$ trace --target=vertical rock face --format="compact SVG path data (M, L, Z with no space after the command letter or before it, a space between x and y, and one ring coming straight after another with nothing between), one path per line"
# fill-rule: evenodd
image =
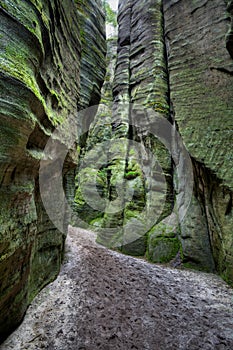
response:
M105 47L98 47L98 52L92 60L87 58L84 67L82 34L86 33L86 45L95 50L96 41L90 40L93 36L99 37L102 46L104 38L104 19L100 0L94 3L90 1L84 2L92 11L92 17L89 10L80 24L79 12L85 12L87 8L68 0L62 0L4 1L0 2L0 89L1 93L0 106L0 265L1 282L0 287L0 339L8 333L21 319L29 302L41 288L55 277L58 272L61 261L65 236L56 229L46 213L41 200L38 179L40 161L43 157L43 150L54 129L70 118L77 118L77 111L80 104L80 71L88 69L88 64L92 67L99 61L99 70L93 74L93 86L82 87L82 95L87 95L84 105L91 103L93 94L97 100L104 73L103 58ZM75 166L75 158L69 156L64 165L64 182ZM68 135L70 130L63 130Z
M94 203L90 206L83 190L84 186L88 193L88 197L94 197L96 183L92 181L97 175L98 188L102 196L108 192L107 185L107 171L106 167L102 169L98 172L98 166L96 169L96 164L103 154L104 157L105 152L99 148L95 149L96 145L103 143L111 139L112 121L111 110L107 107L111 107L113 98L112 93L112 88L116 61L117 39L114 37L107 40L107 51L106 62L107 70L104 83L101 92L101 99L96 116L92 124L85 129L88 130L88 136L85 140L85 135L84 135L80 153L79 164L77 170L75 204L75 210L76 214L74 220L75 225L87 227L89 223L92 223L93 227L103 225L103 214L96 209ZM92 109L88 109L84 110L84 114L93 116ZM89 154L91 154L90 160L88 161ZM91 121L92 117L87 118ZM85 159L87 160L85 164Z
M103 119L103 115L96 116L95 125L100 125L103 120L108 120L103 139L103 129L95 128L95 132L88 136L89 150L96 141L111 140L108 152L102 151L98 153L105 154L101 168L95 170L100 197L106 200L100 211L90 209L84 201L76 201L78 211L86 218L86 222L99 230L98 241L106 245L120 247L125 252L140 256L147 253L147 257L154 262L171 261L178 264L183 261L184 265L211 271L216 271L229 281L233 281L233 215L232 211L233 167L232 144L233 114L233 78L232 1L211 1L197 0L193 1L179 0L149 1L128 0L119 2L118 23L119 27L117 57L112 92L113 109L108 115L108 119ZM152 116L138 113L137 104L151 109L169 122L178 131L192 161L190 168L194 178L193 191L188 204L174 198L186 191L185 186L188 170L184 166L183 173L177 174L176 166L183 166L174 137L173 152L178 157L172 166L171 155L156 138L152 137L148 131L155 122ZM159 193L158 186L162 189L162 184L149 182L149 178L156 178L156 167L144 151L148 148L158 161L166 178L166 189ZM146 217L150 223L150 212L156 216L158 198L162 200L162 192L166 194L163 210L160 216L152 222L150 227L143 226ZM178 222L175 229L167 223L177 202ZM123 238L131 234L135 236L140 228L145 229L145 235L129 243ZM131 141L136 141L143 149L135 151ZM112 203L117 203L120 210L110 212ZM131 127L137 119L144 128ZM91 172L89 170L89 182L94 190ZM180 188L177 187L177 176L180 177ZM182 220L181 213L187 210L186 216ZM126 194L134 192L133 199ZM98 159L97 155L92 154L93 159ZM117 158L116 149L120 152ZM83 178L87 178L85 171Z
M154 122L150 115L140 111L141 108L150 109L162 118L169 119L169 91L164 38L162 5L162 1L120 1L118 20L119 24L118 53L113 92L115 106L113 116L114 127L112 139L125 137L131 140L126 146L125 155L125 163L121 174L126 180L125 188L134 193L132 200L125 198L124 203L124 210L121 217L123 228L122 250L127 253L139 255L145 254L147 247L147 239L152 241L152 236L157 238L152 242L160 244L162 237L158 237L156 223L170 214L173 205L171 175L172 171L170 156L166 149L151 133L151 126ZM170 238L163 236L165 248L172 247L172 256L178 252L176 233L174 232ZM157 160L161 167L166 178L167 188L161 187L161 193L157 190L159 186ZM127 117L125 119L125 111L120 105L130 103ZM158 202L159 197L162 203L166 195L163 211ZM157 256L153 261L160 261L161 256ZM115 219L115 224L119 225L119 218ZM136 124L140 124L141 128L137 129ZM128 129L124 126L128 122Z
M228 1L228 15L225 1L173 1L165 0L164 9L170 80L171 99L175 115L175 120L185 145L193 160L195 183L193 199L186 218L181 225L181 237L184 249L184 256L195 264L204 266L204 261L200 261L200 250L207 246L209 240L216 270L233 282L233 215L232 211L233 165L232 144L233 140L233 102L232 98L233 90L233 80L232 73L233 69L232 52L232 35L228 24L229 16L232 12L232 1ZM200 249L196 249L199 245Z
M75 0L77 5L79 21L81 27L80 32L82 46L81 69L81 73L80 77L81 87L80 91L81 95L78 105L79 109L83 109L89 106L98 104L100 99L100 88L103 82L106 64L105 63L105 27L102 4L102 0L89 0L86 2L82 0Z
M84 158L88 157L87 151L92 149L91 157L96 162L104 154L101 166L94 170L83 163L84 168L79 174L79 185L76 197L76 209L79 216L93 228L97 228L99 232L98 241L110 247L120 247L124 252L136 255L145 255L147 247L146 243L148 234L154 245L162 243L170 252L169 256L175 257L179 249L179 244L175 232L163 237L157 232L156 223L171 213L173 203L172 188L172 173L171 158L165 147L150 134L149 127L153 121L150 116L140 112L141 107L150 108L164 119L169 120L169 93L163 25L162 1L123 1L119 3L119 12L118 19L119 27L117 57L113 84L107 85L108 89L112 89L112 96L113 108L107 113L108 119L102 112L97 114L93 126L95 131L89 134L86 150L84 152ZM158 169L156 161L151 168L150 157L158 159L163 169L167 182L167 188L162 188L160 194L154 189L160 185L153 180ZM98 201L94 193L93 177L97 176L97 187L104 204L100 210L93 210ZM165 205L157 219L156 212L161 207L154 195L165 197ZM91 189L88 198L80 200L83 187ZM91 147L99 141L101 152L94 151ZM139 130L132 125L137 121L143 127ZM105 121L105 134L99 125ZM108 147L104 149L104 143L108 139ZM160 257L154 257L154 261L160 261ZM88 204L92 198L93 208ZM110 104L104 98L103 102ZM148 148L152 151L148 155ZM133 198L129 193L134 193Z

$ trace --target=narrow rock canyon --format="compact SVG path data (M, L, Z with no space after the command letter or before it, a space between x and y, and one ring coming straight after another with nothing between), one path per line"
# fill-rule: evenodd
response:
M233 349L233 117L233 0L119 0L118 11L113 8L114 0L0 0L0 277L0 349L81 349L152 349Z

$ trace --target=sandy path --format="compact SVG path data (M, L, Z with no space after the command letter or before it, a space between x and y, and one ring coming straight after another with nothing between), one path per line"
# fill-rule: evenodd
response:
M65 261L57 280L42 290L31 305L21 326L0 346L0 350L45 349L58 350L119 350L161 350L166 349L173 350L194 350L233 349L233 290L217 277L211 274L177 270L150 264L142 260L122 255L99 246L94 241L94 234L78 229L71 228L67 240L67 252Z

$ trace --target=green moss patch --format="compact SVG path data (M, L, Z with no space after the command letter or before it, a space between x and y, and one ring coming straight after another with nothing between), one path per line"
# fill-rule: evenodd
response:
M157 263L166 263L170 262L173 258L175 258L180 249L180 243L177 237L173 238L160 237L152 238L149 237L148 243L147 256L148 260Z

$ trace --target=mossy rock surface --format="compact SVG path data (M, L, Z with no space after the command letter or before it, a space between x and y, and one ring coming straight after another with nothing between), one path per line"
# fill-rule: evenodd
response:
M54 211L62 223L63 232L59 231L51 221L46 212L40 196L39 175L40 161L45 158L44 149L55 128L61 126L62 133L53 141L54 149L57 144L64 148L74 135L75 130L71 129L68 122L74 119L78 121L80 134L84 128L83 120L78 120L78 103L81 95L86 95L84 108L100 99L100 89L105 71L104 17L100 0L82 2L86 12L86 16L81 23L81 17L74 2L70 0L35 0L31 1L9 0L1 0L0 5L0 88L1 92L0 111L0 265L1 276L0 297L0 340L20 322L28 305L41 288L55 278L59 271L64 249L65 235L68 223L68 217L65 204L54 200ZM68 148L61 179L69 202L73 201L74 169L77 164L76 147L75 143ZM92 42L94 49L90 51L90 45L85 47L80 34L82 29L89 33L89 37L100 38L99 46ZM89 69L88 77L91 84L81 88L80 77ZM48 180L47 192L52 199L54 195ZM86 51L90 54L85 60L81 53ZM97 59L99 64L93 68ZM93 12L97 14L94 19Z
M168 55L168 63L171 101L177 127L184 143L193 161L194 175L194 196L185 219L181 225L181 238L185 259L200 268L210 271L216 271L232 281L233 245L232 195L233 191L233 156L232 152L233 134L233 120L232 116L233 106L232 96L233 92L232 67L233 47L232 33L233 23L232 1L221 1L216 0L208 1L203 0L193 1L180 0L175 2L171 0L164 2L165 36L167 41Z
M146 252L147 246L147 236L145 235L140 238L128 244L122 246L120 250L122 253L134 256L144 256Z
M178 239L179 238L154 237L150 236L149 235L148 242L147 256L149 260L155 263L167 263L174 259L178 253L180 249L180 243Z

